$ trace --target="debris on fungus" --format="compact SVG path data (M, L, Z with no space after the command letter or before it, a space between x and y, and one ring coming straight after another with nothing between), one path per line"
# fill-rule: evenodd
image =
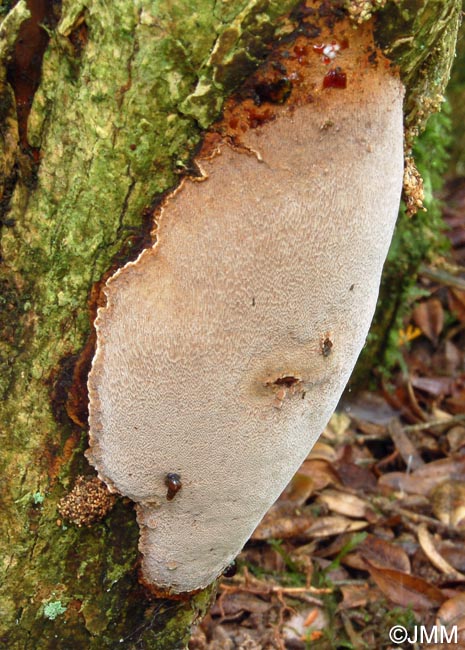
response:
M420 209L424 210L424 187L422 177L415 164L413 157L409 156L405 156L405 161L403 187L403 197L405 202L407 214L411 216L415 214Z
M374 61L372 32L368 24L353 31L337 22L322 22L311 37L298 35L293 43L285 43L225 106L223 117L208 134L195 163L202 178L186 179L165 201L156 218L156 243L113 275L105 284L106 305L99 308L96 321L97 345L89 380L90 460L107 486L137 502L143 579L159 594L174 595L206 587L230 565L268 508L279 495L323 429L335 407L366 337L377 299L381 272L397 217L403 173L402 85L380 52ZM349 81L344 89L322 89L329 65L311 53L316 37L320 43L351 41L337 52L337 61Z
M89 526L105 517L112 508L115 502L115 495L111 494L105 484L96 477L88 478L79 475L71 492L60 500L58 508L61 515L66 519L79 527L84 526Z

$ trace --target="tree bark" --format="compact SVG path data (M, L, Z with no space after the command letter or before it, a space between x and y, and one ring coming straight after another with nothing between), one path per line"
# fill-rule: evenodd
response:
M219 4L195 0L146 2L125 0L58 3L20 0L16 5L2 3L3 22L0 31L0 139L1 295L0 391L2 514L0 521L0 648L46 650L54 648L184 648L193 621L207 609L214 587L184 601L155 600L138 581L138 529L131 503L121 499L106 517L90 526L70 524L58 511L59 502L72 488L78 475L93 476L83 453L87 445L85 384L93 348L92 324L103 279L150 243L151 216L157 204L187 170L204 132L219 115L224 99L264 60L268 44L298 28L299 12L290 13L296 0L233 0ZM457 0L399 0L386 3L377 16L378 38L399 67L408 92L405 106L408 145L431 111L437 108L451 66L461 3ZM359 2L348 2L356 20Z

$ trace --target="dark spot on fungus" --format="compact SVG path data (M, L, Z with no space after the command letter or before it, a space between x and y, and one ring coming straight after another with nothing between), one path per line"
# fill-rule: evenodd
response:
M352 284L349 289L349 291L353 291L355 286L356 285Z
M321 345L321 351L323 356L328 358L332 351L333 345L333 341L327 336L322 340Z
M347 85L347 78L346 73L342 71L340 67L336 67L335 69L331 70L324 76L323 83L323 88L334 88L345 89Z
M223 572L223 576L227 578L230 578L236 575L237 571L237 565L235 561L232 562L232 563L227 566Z
M165 478L165 484L168 488L166 497L168 501L173 500L178 491L182 488L182 484L180 475L176 473L168 473Z

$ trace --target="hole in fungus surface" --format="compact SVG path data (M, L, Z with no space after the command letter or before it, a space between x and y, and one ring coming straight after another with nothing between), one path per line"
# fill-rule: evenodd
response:
M275 385L279 386L283 386L287 388L289 388L296 385L296 384L300 382L301 381L297 378L293 376L284 376L276 379L273 383Z

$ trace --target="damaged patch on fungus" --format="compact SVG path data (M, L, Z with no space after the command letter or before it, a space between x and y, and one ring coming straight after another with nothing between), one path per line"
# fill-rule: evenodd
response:
M365 340L376 302L381 272L397 215L403 174L402 87L380 52L376 58L369 25L354 31L326 18L320 20L315 38L301 35L283 45L226 105L222 120L210 131L195 163L201 178L185 179L159 210L155 230L156 244L117 272L105 283L106 305L99 309L96 321L97 347L89 380L90 460L109 487L137 502L143 577L156 591L172 595L197 590L214 581L232 561L307 454L334 409ZM328 64L314 48L313 44L348 42ZM324 76L337 66L346 76L346 87L324 87Z

